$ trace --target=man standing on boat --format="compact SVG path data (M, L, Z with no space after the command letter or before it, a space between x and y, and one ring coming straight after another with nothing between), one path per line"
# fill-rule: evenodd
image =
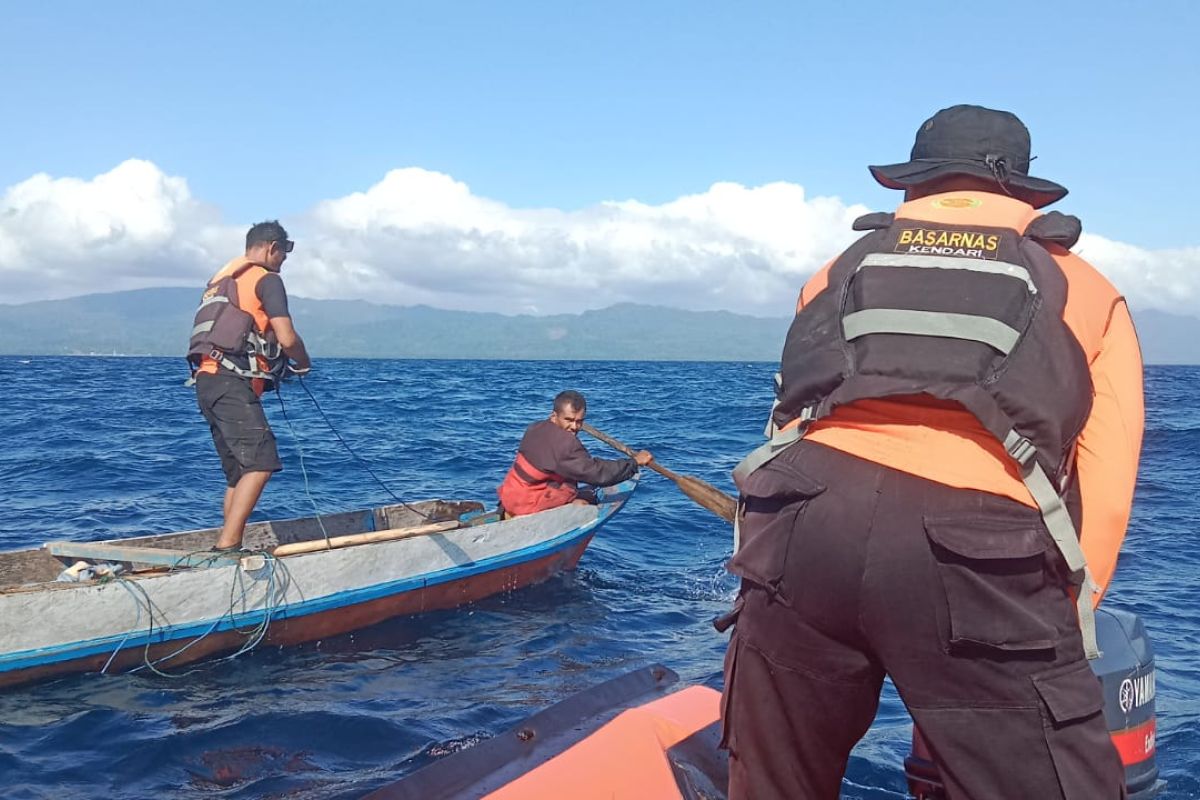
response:
M245 253L229 262L210 281L195 319L188 357L193 366L198 406L209 425L227 482L223 505L224 524L214 550L236 551L241 547L245 524L272 474L282 469L272 431L266 419L260 399L262 393L286 372L305 375L312 366L303 341L293 326L280 270L294 244L279 221L266 221L253 225L246 234Z
M877 182L907 192L897 213L865 215L853 227L867 234L805 285L785 344L767 443L734 470L743 501L739 519L740 546L728 568L743 580L725 666L724 743L730 753L730 799L836 798L851 749L872 724L884 675L890 676L940 768L948 798L1119 798L1125 796L1123 767L1104 723L1102 689L1087 660L1097 655L1092 609L1112 576L1130 512L1143 429L1142 361L1127 304L1107 280L1070 250L1080 234L1077 218L1035 211L1067 195L1064 186L1029 176L1030 133L1015 115L974 106L940 110L920 128L907 163L870 168Z
M502 509L510 516L521 516L572 503L587 503L592 499L578 490L578 483L584 483L599 487L614 485L633 476L639 467L649 464L653 459L649 451L639 451L631 458L611 460L592 457L577 437L586 417L586 399L578 392L566 389L555 397L552 412L548 419L530 425L522 438L515 461L497 491Z

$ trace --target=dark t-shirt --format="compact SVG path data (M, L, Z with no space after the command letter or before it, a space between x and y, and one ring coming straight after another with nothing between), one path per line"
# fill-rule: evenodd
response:
M287 296L281 276L277 273L269 272L258 281L256 288L256 294L261 303L268 318L283 317L290 317Z

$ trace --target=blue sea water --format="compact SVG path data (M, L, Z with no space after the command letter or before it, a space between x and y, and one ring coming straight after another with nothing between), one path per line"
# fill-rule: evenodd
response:
M180 679L150 675L80 676L0 692L0 798L351 798L497 733L559 699L634 668L661 661L690 681L719 686L725 640L708 622L728 607L736 586L722 566L732 549L728 527L681 495L670 482L650 473L630 505L598 535L573 574L459 610L388 622L364 631L290 649L262 648ZM632 445L651 449L662 464L732 491L728 471L759 439L769 401L773 365L758 363L559 362L322 360L306 383L344 440L404 499L449 497L491 500L526 424L546 414L549 400L560 388L576 387L589 397L589 422ZM1 357L0 370L0 550L35 546L46 540L109 538L218 525L223 481L206 427L183 380L182 359ZM1200 539L1198 368L1150 368L1147 373L1147 432L1133 522L1107 604L1140 613L1158 652L1158 762L1172 798L1200 798ZM332 434L306 394L291 384L266 402L287 468L270 483L254 518L286 518L386 503L390 497ZM909 748L910 723L894 693L888 690L874 726L852 757L842 791L845 798L897 798L906 795L901 763Z

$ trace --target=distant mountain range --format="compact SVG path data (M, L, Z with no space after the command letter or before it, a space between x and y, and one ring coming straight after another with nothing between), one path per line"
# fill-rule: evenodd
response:
M314 357L617 360L692 360L777 361L789 319L761 318L727 312L698 312L627 303L585 313L538 316L441 310L425 306L397 307L358 301L318 300L292 297L291 312ZM184 353L198 295L195 289L161 288L82 296L69 299L0 306L0 355L122 354L135 355L180 355ZM1149 311L1134 312L1146 361L1155 364L1200 364L1200 318Z

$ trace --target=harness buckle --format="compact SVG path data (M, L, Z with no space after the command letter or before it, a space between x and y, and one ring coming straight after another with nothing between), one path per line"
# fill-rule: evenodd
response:
M224 354L220 349L214 348L209 352L209 357L214 360L219 362L224 356Z
M1028 438L1018 435L1010 435L1009 440L1005 442L1006 452L1023 466L1028 466L1033 460L1036 455L1036 447Z

